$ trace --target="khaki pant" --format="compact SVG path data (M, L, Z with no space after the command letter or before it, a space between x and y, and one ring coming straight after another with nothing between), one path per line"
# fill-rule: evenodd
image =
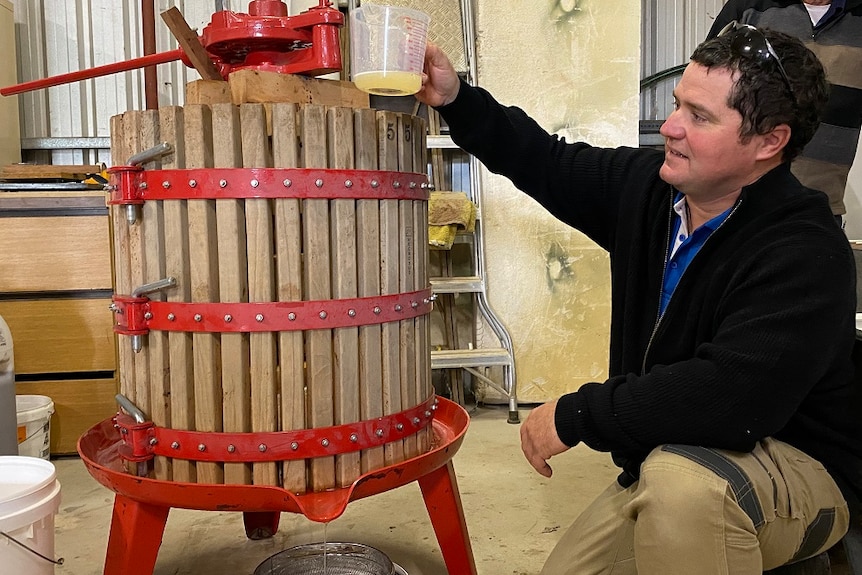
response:
M583 512L555 546L543 569L542 575L760 575L763 571L817 555L839 541L849 527L848 507L835 483L820 463L788 444L772 439L765 439L750 454L680 445L663 445L652 451L642 465L640 480L625 490L615 482Z

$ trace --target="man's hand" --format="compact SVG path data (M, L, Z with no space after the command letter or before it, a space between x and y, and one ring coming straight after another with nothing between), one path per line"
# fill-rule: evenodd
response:
M451 103L457 95L460 87L460 80L453 66L447 56L439 47L432 43L428 43L426 47L421 89L415 96L421 102L431 106L440 106Z
M544 404L534 409L522 425L520 431L522 450L530 464L542 475L550 478L552 474L552 469L546 461L553 456L571 449L561 441L556 431L555 422L555 412L557 404L557 400Z

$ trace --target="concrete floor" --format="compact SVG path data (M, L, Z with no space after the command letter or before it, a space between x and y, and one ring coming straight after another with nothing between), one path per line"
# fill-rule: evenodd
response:
M471 410L471 422L462 445L453 460L479 575L537 575L548 553L578 512L617 475L608 455L594 452L581 446L553 460L554 477L545 480L530 467L520 452L519 425L507 424L505 407L482 407ZM315 523L298 514L282 513L279 531L271 540L251 541L245 537L241 514L172 509L155 569L155 575L251 575L264 559L291 546L327 540L363 543L380 549L410 575L441 575L447 572L417 484L413 483L391 491L350 503L341 517L327 525ZM54 459L62 489L60 510L55 519L55 554L66 562L56 569L56 575L101 575L110 523L113 494L90 477L79 458ZM528 409L521 409L522 421L528 414Z

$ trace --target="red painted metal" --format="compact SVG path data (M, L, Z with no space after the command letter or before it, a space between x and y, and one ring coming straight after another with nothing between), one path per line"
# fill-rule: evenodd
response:
M157 455L195 461L226 462L257 462L295 460L337 455L380 446L412 435L431 424L439 401L433 396L418 405L394 414L374 419L333 426L288 431L239 433L190 431L158 427L151 422L137 423L131 416L121 413L114 418L118 427L122 444L118 450L121 458L134 462L149 460Z
M78 451L90 474L101 484L115 492L115 503L103 575L152 575L170 507L190 509L263 513L298 512L314 521L327 522L340 516L350 501L381 493L418 480L448 570L451 575L476 575L476 568L451 459L459 449L469 424L469 416L462 407L444 398L438 398L439 402L432 426L435 438L432 450L406 461L366 473L349 486L319 493L296 494L273 486L192 484L164 481L134 476L125 472L118 450L122 443L119 430L114 428L112 419L108 419L91 428L78 441ZM246 515L246 531L250 524Z
M115 294L112 299L115 321L114 332L123 335L144 335L151 330L218 333L235 332L243 333L329 329L379 324L410 319L430 313L433 307L432 290L428 288L418 291L368 297L325 300L278 302L218 303L155 302L145 297L137 297Z
M344 23L344 15L327 0L320 0L320 5L294 16L286 16L286 6L283 2L268 0L250 2L249 14L221 11L214 13L210 23L204 29L199 39L225 80L234 71L245 69L314 76L342 70L339 35L339 29ZM192 63L181 48L116 63L58 75L2 88L0 94L6 96L179 60L191 68Z
M429 196L427 175L421 173L374 170L313 169L305 168L227 168L144 170L139 166L117 166L109 169L111 194L108 204L139 204L147 200L282 198L305 199L328 199L427 200Z

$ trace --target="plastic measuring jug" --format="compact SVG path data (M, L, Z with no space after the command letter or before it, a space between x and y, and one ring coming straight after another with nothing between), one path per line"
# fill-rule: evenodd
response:
M413 95L420 89L427 35L430 17L421 11L400 7L369 4L364 4L350 13L351 77L357 88L372 94L390 96Z

